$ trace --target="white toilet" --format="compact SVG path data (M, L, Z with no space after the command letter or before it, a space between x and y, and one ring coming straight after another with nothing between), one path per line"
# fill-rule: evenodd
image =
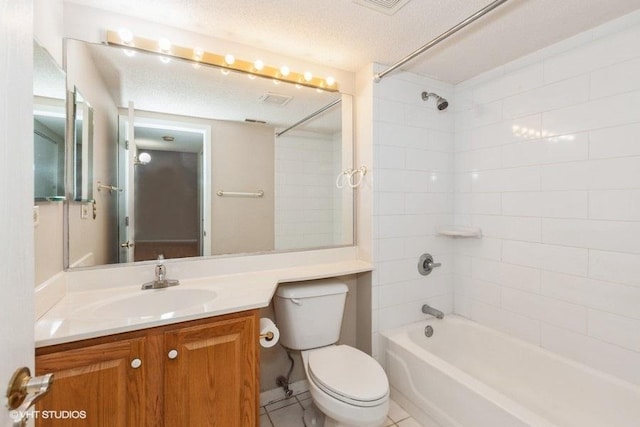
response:
M281 285L277 290L274 302L276 319L280 333L280 343L288 349L301 350L304 366L308 381L313 402L325 416L324 427L380 427L386 419L389 403L389 387L386 375L382 368L372 357L361 351L347 345L335 345L339 338L346 296L349 287L335 279ZM305 423L310 427L305 413Z

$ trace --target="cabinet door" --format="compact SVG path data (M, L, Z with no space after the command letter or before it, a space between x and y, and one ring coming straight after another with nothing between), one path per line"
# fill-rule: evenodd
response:
M36 358L36 372L39 376L46 373L54 373L54 384L49 393L35 406L39 412L35 422L38 427L60 426L69 427L81 426L104 427L137 427L145 425L145 383L144 338L140 338L39 355ZM141 365L137 368L132 367L132 361L141 360ZM136 361L133 366L138 366Z
M250 315L236 316L204 325L190 327L165 333L166 360L165 365L165 425L175 427L249 427L257 425L258 362L257 353L257 320L256 313Z

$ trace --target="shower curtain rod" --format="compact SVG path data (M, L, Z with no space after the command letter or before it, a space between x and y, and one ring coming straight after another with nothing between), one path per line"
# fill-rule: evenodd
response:
M284 130L276 133L276 137L279 137L284 134L302 124L331 108L341 102L341 98L339 98L329 104L310 114Z
M458 24L443 33L415 51L385 70L374 75L374 82L378 83L384 76L418 56L437 44L473 22L509 0L496 0Z

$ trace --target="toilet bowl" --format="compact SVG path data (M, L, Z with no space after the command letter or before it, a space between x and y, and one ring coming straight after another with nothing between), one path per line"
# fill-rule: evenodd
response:
M312 399L315 405L324 415L324 427L378 427L383 425L388 412L389 400L389 384L385 372L375 359L363 352L347 345L335 345L339 338L348 286L336 279L322 280L283 285L278 288L274 300L274 307L277 321L280 331L280 344L291 350L300 350L302 357ZM312 427L321 426L321 417L313 417Z
M386 375L378 363L365 353L352 347L344 345L334 345L317 349L302 351L302 358L309 385L309 391L316 406L325 416L324 427L380 427L386 419L389 405L389 387Z

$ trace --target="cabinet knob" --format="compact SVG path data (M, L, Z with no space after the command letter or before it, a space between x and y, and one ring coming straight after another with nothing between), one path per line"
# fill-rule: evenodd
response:
M138 358L131 360L131 367L135 369L139 368L142 364L142 361Z
M169 359L176 359L178 355L178 351L174 349L173 349L169 351L168 354Z

